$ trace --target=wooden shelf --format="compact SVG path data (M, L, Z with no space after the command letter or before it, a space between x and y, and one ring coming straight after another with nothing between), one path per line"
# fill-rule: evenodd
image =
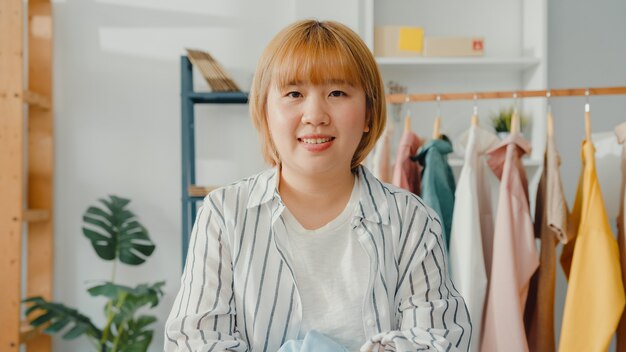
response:
M196 198L200 197L204 197L207 195L212 191L220 187L221 186L206 186L191 185L188 189L188 196Z
M406 66L418 69L438 69L442 70L457 69L461 70L474 69L492 70L513 71L522 71L539 65L541 59L529 57L464 57L460 58L436 57L379 57L375 60L381 68L400 66L406 68Z
M19 338L20 344L25 343L35 338L41 334L41 333L40 329L34 327L27 321L22 321L20 324L20 329Z
M3 286L0 295L0 346L1 352L38 351L51 351L51 338L23 321L22 299L26 297L41 296L52 300L53 262L54 247L52 218L53 210L54 160L54 124L51 98L53 94L52 76L53 34L52 7L50 0L27 1L17 0L1 0L0 5L0 53L2 64L0 68L0 112L0 170L7 177L0 177L0 193L3 197L0 208L0 280ZM24 109L26 103L30 109Z
M51 103L50 98L44 96L29 90L23 92L23 96L24 102L32 106L36 106L45 110L49 110L51 107Z
M39 222L46 221L50 219L50 211L46 209L29 209L24 211L23 216L23 220L26 222Z

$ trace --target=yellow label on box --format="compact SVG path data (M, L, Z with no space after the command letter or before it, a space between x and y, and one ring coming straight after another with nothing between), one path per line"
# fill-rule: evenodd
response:
M417 27L401 27L399 30L399 34L398 47L400 50L409 51L420 53L422 50L424 29Z

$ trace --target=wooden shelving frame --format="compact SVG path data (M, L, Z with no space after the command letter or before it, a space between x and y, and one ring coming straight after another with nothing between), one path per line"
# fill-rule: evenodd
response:
M30 296L42 296L51 300L52 292L53 266L53 161L52 62L52 6L50 0L29 0L26 5L22 0L1 0L0 5L0 234L0 281L3 287L0 294L0 351L19 352L21 344L25 344L27 351L51 351L51 337L31 327L22 317L21 299Z

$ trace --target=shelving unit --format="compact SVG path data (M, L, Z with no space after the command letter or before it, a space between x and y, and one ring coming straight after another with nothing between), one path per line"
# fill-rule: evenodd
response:
M442 58L420 57L411 58L403 57L379 57L375 59L381 69L383 69L388 66L402 66L407 69L414 69L418 70L422 69L457 70L473 70L477 69L484 70L495 70L522 71L536 66L540 64L540 60L536 58L513 57L507 58L492 58L488 57L472 58Z
M39 296L52 299L53 259L53 155L52 70L52 7L49 0L29 0L25 8L23 0L2 0L0 4L0 191L2 198L0 205L0 281L3 287L0 294L0 351L17 352L23 343L28 351L51 351L51 338L32 327L22 319L21 300L26 297ZM26 28L28 36L23 36Z
M485 57L414 57L410 58L390 57L380 57L376 58L385 81L393 80L407 86L410 93L461 92L500 90L539 90L547 88L547 4L540 0L520 0L495 4L486 0L476 0L462 4L449 0L431 2L408 0L366 0L358 3L356 12L361 15L356 27L370 48L374 48L374 28L378 25L402 25L423 27L426 36L476 36L485 38ZM527 99L519 101L520 107L525 113L533 117L530 139L533 148L531 164L541 164L545 143L545 118L547 107L545 99ZM462 110L453 104L442 103L444 107L443 125L452 129L452 136L469 126L470 104ZM435 115L424 111L433 111L431 104L412 104L415 126L426 125L422 134L430 132L429 121L433 120ZM479 105L486 106L488 111L497 106L495 102L481 101ZM342 16L349 19L350 15L346 13L329 16L340 21ZM479 109L479 117L485 119L486 109ZM481 11L489 6L494 11Z
M195 156L195 104L247 104L248 100L247 94L242 92L195 92L193 86L193 67L187 56L181 56L181 131L182 155L182 249L182 262L184 267L191 229L197 213L197 204L211 191L213 187L195 185L196 179Z

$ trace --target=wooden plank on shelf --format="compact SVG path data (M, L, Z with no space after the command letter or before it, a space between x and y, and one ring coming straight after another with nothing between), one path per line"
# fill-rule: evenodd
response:
M34 209L48 209L48 220L27 223L28 233L26 295L27 297L40 296L52 300L53 258L54 243L53 230L53 163L54 137L52 103L51 99L48 107L38 106L32 106L29 110L28 137L28 192L27 197L28 207ZM52 6L49 0L28 1L28 47L29 55L28 62L29 76L28 89L39 94L44 97L52 97ZM51 339L49 335L39 333L36 337L26 342L27 351L51 351Z
M188 58L192 63L201 73L213 91L232 92L237 92L241 90L226 72L219 62L218 62L208 53L203 51L192 49L186 49L188 53Z
M22 343L26 343L29 341L33 340L38 337L41 333L41 329L36 328L31 325L28 321L22 321L20 325L20 329L19 342Z
M29 209L24 211L23 217L23 221L28 222L37 222L48 221L50 218L50 211L46 209Z
M3 287L0 291L0 351L13 352L19 351L20 308L21 296L20 292L22 240L22 216L23 206L22 193L25 177L23 170L24 162L23 154L24 132L23 105L22 96L24 84L23 77L24 72L23 55L24 50L22 40L24 12L23 14L23 0L1 0L0 5L0 171L0 193L2 197L0 205L0 281Z
M188 195L191 197L204 197L207 195L212 191L220 187L218 186L206 186L191 185L188 189Z
M42 109L49 110L51 107L51 103L49 98L35 92L27 90L23 92L24 102L25 102L32 106L38 107Z

